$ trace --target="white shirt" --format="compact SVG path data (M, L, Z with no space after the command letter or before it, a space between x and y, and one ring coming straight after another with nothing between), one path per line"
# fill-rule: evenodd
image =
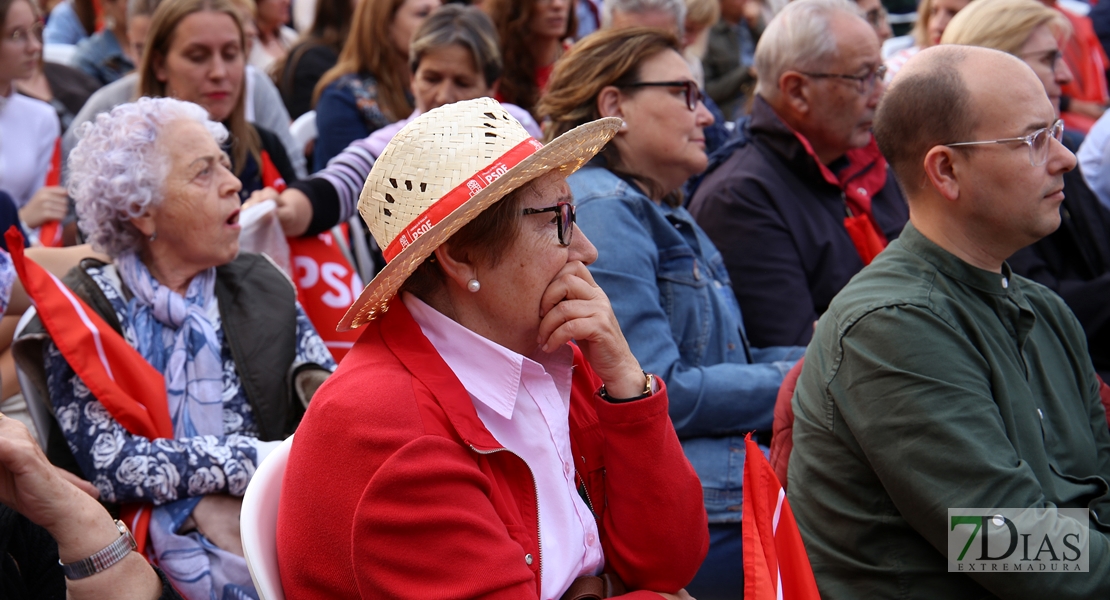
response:
M537 488L541 563L541 598L558 600L578 575L598 575L605 563L595 519L577 490L569 430L569 413L573 352L567 345L548 355L539 350L531 359L507 349L465 328L406 292L401 299L425 335L468 392L483 423L498 442L525 461L531 472Z
M22 208L43 185L50 166L56 141L61 134L57 114L49 104L14 92L10 97L0 99L0 189L10 194L18 207Z

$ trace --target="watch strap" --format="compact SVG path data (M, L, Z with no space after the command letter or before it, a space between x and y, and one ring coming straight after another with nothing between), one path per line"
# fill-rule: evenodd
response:
M617 404L630 402L648 398L656 392L656 384L654 375L645 371L644 374L646 379L644 392L641 395L629 398L611 398L603 384L599 390L599 395L605 400L611 403Z
M120 537L101 550L82 560L70 563L59 563L62 567L65 577L70 580L77 580L85 578L105 570L112 566L124 558L137 548L135 540L125 523L119 520L114 520L115 524L120 533Z

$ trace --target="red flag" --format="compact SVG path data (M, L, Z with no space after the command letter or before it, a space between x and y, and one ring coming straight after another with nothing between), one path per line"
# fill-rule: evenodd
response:
M39 233L39 238L41 245L49 247L58 247L62 246L62 232L61 223L55 219L42 224ZM61 181L62 141L59 137L55 143L50 168L47 173L45 180L45 186L59 186Z
M123 427L133 434L149 438L174 438L174 433L166 396L164 376L152 366L95 312L53 275L24 255L24 239L13 225L5 235L15 268L48 333L62 355L94 396ZM125 517L141 546L145 544L150 512L146 503L124 506Z
M746 437L746 455L743 479L743 512L742 519L744 582L744 599L749 600L821 600L812 571L796 522L783 489L770 465L749 433Z
M312 237L288 238L294 271L294 280L299 302L336 362L340 361L362 333L356 330L337 332L335 328L350 306L360 296L362 284L357 272L346 258L333 234L329 231ZM262 151L261 177L264 186L273 188L279 192L286 190L286 184L266 151ZM345 224L340 228L345 232Z

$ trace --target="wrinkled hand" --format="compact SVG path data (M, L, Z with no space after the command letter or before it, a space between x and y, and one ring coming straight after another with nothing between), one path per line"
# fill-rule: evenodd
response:
M267 200L273 200L278 203L280 194L276 189L269 187L265 187L252 193L242 205L241 210L258 204Z
M573 339L577 342L587 360L603 382L609 395L614 398L630 398L642 394L645 384L645 376L624 337L607 297L582 262L574 261L566 264L545 291L541 299L541 319L538 341L544 351L550 352Z
M243 498L220 494L206 495L198 504L192 514L197 530L204 535L218 547L239 556L244 556L240 532L240 515Z
M32 228L37 228L47 221L64 219L68 210L67 194L65 188L60 186L44 186L37 191L26 205L19 210L20 219L28 226Z
M33 522L49 530L69 517L74 505L89 498L68 482L48 460L25 426L17 420L0 415L0 502L19 512Z

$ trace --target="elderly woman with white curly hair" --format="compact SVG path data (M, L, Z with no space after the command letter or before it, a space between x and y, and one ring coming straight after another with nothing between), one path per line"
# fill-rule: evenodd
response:
M256 597L242 553L237 522L242 495L259 462L299 424L310 393L336 365L296 300L294 286L265 256L238 252L239 183L221 146L228 132L197 105L163 97L121 105L83 126L82 138L70 158L70 194L75 198L79 224L94 247L112 258L111 264L87 259L69 273L64 282L163 375L174 439L149 439L126 429L109 408L92 395L79 374L52 342L43 345L46 381L57 422L69 449L50 448L53 463L73 467L99 489L102 499L114 503L148 503L153 506L148 533L154 557L178 590L187 598Z

